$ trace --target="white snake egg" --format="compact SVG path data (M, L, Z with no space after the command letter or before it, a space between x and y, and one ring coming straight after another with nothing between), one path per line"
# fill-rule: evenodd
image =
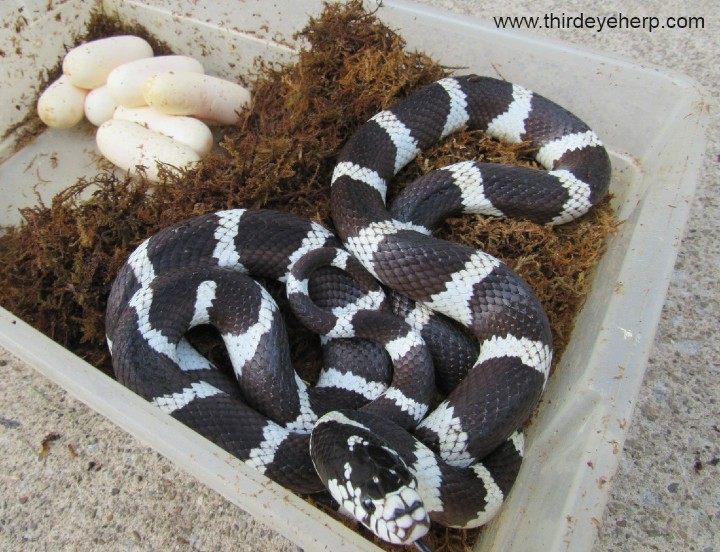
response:
M63 75L53 83L41 94L37 104L37 111L40 118L48 127L57 128L69 128L76 125L83 119L85 101L88 91L73 85L67 76Z
M93 89L105 84L109 73L115 68L125 63L138 59L152 57L153 51L149 43L140 37L124 35L101 39L85 43L69 51L62 62L63 72L74 85L82 88Z
M119 66L112 70L107 78L107 85L113 98L117 104L126 107L137 107L147 105L143 95L143 86L148 79L159 73L180 71L204 74L204 69L201 62L192 57L179 55L166 55L132 61Z
M101 86L90 91L87 95L84 105L84 110L85 116L93 125L98 126L104 122L112 118L117 105L111 96L107 86Z
M209 127L201 121L192 117L168 115L161 113L149 106L130 108L119 106L115 111L113 118L134 122L143 125L149 129L169 137L188 146L197 152L199 156L203 157L208 154L213 145L213 137Z
M102 124L98 129L96 135L96 142L101 154L118 167L131 173L136 173L139 165L144 167L145 173L149 179L155 181L159 180L158 161L179 168L184 168L200 160L200 155L194 150L188 146L134 122L118 119L111 119Z
M250 100L250 94L247 89L233 82L216 77L187 72L160 73L150 78L144 85L144 97L148 105L166 114L192 116L222 124L234 124L238 122L238 113Z

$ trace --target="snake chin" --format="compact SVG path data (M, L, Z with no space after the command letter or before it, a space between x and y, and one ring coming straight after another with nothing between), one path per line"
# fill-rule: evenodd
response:
M426 534L430 526L430 520L421 498L413 484L404 486L393 493L389 493L380 500L372 500L372 506L368 509L372 512L364 525L380 538L390 543L403 545L412 543Z
M333 496L345 511L384 541L396 544L409 544L425 535L430 528L430 519L417 488L417 481L398 454L394 450L362 438L351 438L348 442L348 450L349 456L341 476L328 480L328 488Z
M331 494L341 506L342 511L362 524L380 539L393 544L403 545L410 544L426 535L430 527L429 515L417 490L415 481L402 485L393 491L387 491L382 497L372 498L359 487L354 487L351 481L328 480L328 487Z

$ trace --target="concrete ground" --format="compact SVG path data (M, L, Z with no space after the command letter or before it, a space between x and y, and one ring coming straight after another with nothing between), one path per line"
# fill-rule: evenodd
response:
M0 349L0 550L293 550L297 548L179 470L162 457L74 399L6 351ZM720 419L717 378L720 364L719 299L716 274L720 253L717 243L720 199L720 120L713 104L704 165L689 224L676 265L642 390L599 532L594 552L633 550L720 552ZM668 0L631 3L535 0L530 1L421 0L437 7L482 18L498 15L540 15L548 13L611 15L703 16L706 28L697 30L579 30L545 29L536 32L641 63L653 64L686 73L704 85L714 102L720 95L720 50L717 39L720 20L715 2ZM58 435L42 458L37 453L49 434Z

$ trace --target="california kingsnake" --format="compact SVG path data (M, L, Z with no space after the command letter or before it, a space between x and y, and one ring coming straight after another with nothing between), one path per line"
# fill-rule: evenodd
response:
M472 527L487 522L497 511L519 469L523 438L516 431L534 409L547 379L553 353L547 318L531 289L505 264L482 252L431 237L430 232L444 217L461 212L521 216L549 224L563 223L582 215L607 192L610 175L609 157L594 133L571 113L521 87L486 77L444 78L373 117L353 135L339 155L331 183L332 218L345 250L331 232L305 219L275 211L234 209L197 217L163 230L143 243L130 257L113 284L107 311L107 333L117 380L284 486L306 494L328 488L338 502L380 537L394 543L411 543L427 532L428 518L451 526ZM544 171L466 162L435 171L405 189L388 212L384 202L387 182L420 151L463 126L484 130L504 141L531 140ZM285 281L292 308L303 322L331 337L358 337L353 340L329 339L325 342L325 368L316 387L308 387L292 370L286 335L277 307L268 293L246 274ZM205 360L183 337L190 326L215 325L223 338L240 385ZM437 371L439 388L450 394L426 416ZM459 322L473 333L472 340L431 309ZM367 338L383 345L395 366L391 376L384 351Z

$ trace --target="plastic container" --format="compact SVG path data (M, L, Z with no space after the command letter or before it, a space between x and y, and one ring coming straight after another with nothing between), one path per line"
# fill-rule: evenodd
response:
M692 197L704 145L705 103L702 91L687 78L591 53L544 39L499 31L488 23L452 16L408 3L386 0L378 15L402 33L411 48L422 49L444 63L520 83L568 107L594 128L611 152L614 169L612 191L619 218L624 221L596 271L592 293L578 318L572 341L555 372L527 436L527 455L520 476L502 511L483 534L476 550L590 550L602 516L641 382ZM310 550L375 550L374 546L165 415L4 310L0 312L0 344L21 357L59 385L300 546ZM249 82L255 57L289 59L293 54L292 33L323 8L320 1L230 2L199 3L179 1L121 2L97 2L107 12L144 25L182 54L201 56L208 72ZM50 45L69 44L87 22L92 4L73 0L49 7L45 0L25 1L21 26L13 3L0 7L3 93L0 107L1 137L32 109L41 69L54 67L64 52ZM18 222L17 208L37 202L36 192L48 201L57 187L94 168L93 133L88 126L69 131L47 130L33 143L18 150L11 134L0 146L0 224Z

